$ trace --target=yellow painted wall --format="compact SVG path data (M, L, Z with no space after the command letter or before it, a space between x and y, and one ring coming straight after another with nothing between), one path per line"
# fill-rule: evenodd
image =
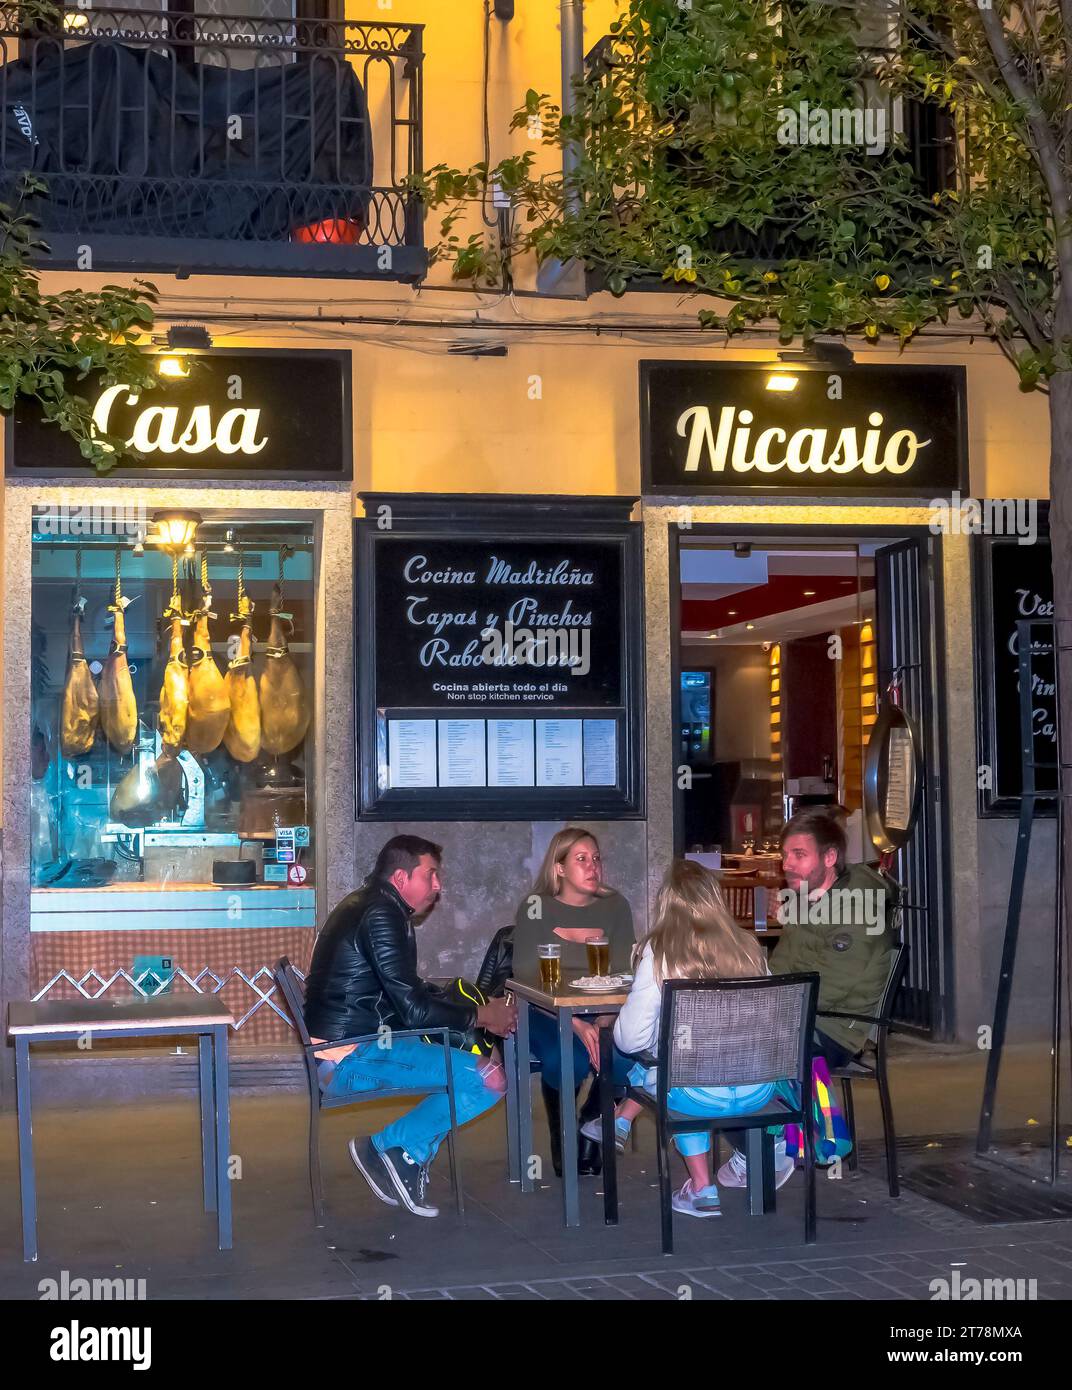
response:
M727 346L710 334L670 347L649 328L694 329L696 304L676 294L598 295L586 302L472 292L450 287L446 269L439 267L424 288L352 281L194 275L183 281L157 275L160 320L200 321L210 314L227 314L228 322L210 324L218 344L284 348L347 347L353 351L355 490L636 494L641 490L637 362L645 357L770 359L775 345L769 333ZM1045 399L1020 393L1012 368L994 348L960 329L925 335L909 349L906 360L967 365L972 490L977 496L1047 496L1048 432ZM481 158L482 5L476 0L354 0L353 17L425 23L425 163L468 164ZM507 131L509 118L529 87L559 95L560 63L557 0L520 0L511 25L493 21L490 70L492 160L530 146L525 133ZM447 357L447 344L473 335L507 342L507 358L476 360ZM604 33L617 7L613 0L592 0L587 7L586 50ZM122 275L50 274L43 277L45 289L99 286ZM372 316L379 324L273 323L259 321L264 317ZM897 363L899 355L859 346L858 360ZM533 284L532 267L519 275L519 289ZM309 450L316 454L316 421L310 420ZM546 167L553 167L553 151L540 152Z

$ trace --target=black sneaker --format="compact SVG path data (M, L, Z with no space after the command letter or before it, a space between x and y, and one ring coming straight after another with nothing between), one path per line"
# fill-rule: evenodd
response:
M379 1155L401 1201L413 1214L424 1217L436 1217L439 1213L438 1208L425 1201L428 1181L428 1168L415 1160L402 1148L394 1147Z
M391 1194L391 1174L382 1156L373 1143L371 1137L365 1140L363 1153L358 1146L358 1139L350 1139L348 1146L351 1159L374 1193L385 1204L395 1207L399 1204Z

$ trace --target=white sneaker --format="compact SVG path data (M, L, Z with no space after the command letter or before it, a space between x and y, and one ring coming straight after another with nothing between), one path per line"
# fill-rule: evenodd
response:
M602 1145L602 1121L599 1116L580 1126L580 1134L598 1144ZM626 1142L630 1132L630 1128L615 1120L615 1148L618 1153L625 1154Z
M747 1184L747 1161L743 1154L734 1149L731 1153L730 1158L719 1169L716 1176L717 1186L724 1188L745 1188Z
M715 1181L720 1187L742 1189L747 1187L747 1160L739 1151L735 1150L731 1153L730 1159L719 1168ZM781 1156L776 1149L775 1178L775 1190L782 1188L792 1176L795 1169L795 1161L784 1154L784 1141L781 1145Z
M716 1217L721 1215L719 1200L717 1190L709 1190L698 1193L694 1192L691 1179L688 1179L680 1190L672 1195L672 1207L674 1211L697 1217Z

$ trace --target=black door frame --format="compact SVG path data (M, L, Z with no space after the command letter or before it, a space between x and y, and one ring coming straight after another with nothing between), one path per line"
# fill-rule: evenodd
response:
M936 693L946 688L942 537L926 525L860 524L820 524L797 521L755 523L693 522L686 528L668 519L669 611L672 638L670 668L675 770L678 750L681 615L680 548L682 538L706 537L722 540L776 541L795 535L810 541L920 539L934 544L930 550L924 544L922 557L926 594L925 619L928 631L922 635L929 646L932 675L930 697L932 716L927 751L934 763L932 785L935 802L935 840L938 931L932 944L932 1026L928 1036L939 1042L954 1038L956 1025L953 980L953 939L951 913L949 816L944 791L948 784L948 747L945 704ZM673 853L683 854L683 791L675 774L673 793ZM678 505L708 507L720 505L714 498L677 498ZM663 510L671 503L663 497L644 497L645 507Z

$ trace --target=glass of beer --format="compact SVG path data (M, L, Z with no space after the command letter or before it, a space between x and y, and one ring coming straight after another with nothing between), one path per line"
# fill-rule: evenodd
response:
M596 976L607 976L610 972L609 940L605 936L586 942L587 960L589 972Z
M561 946L549 943L538 945L538 956L541 988L552 994L558 988L561 978Z

